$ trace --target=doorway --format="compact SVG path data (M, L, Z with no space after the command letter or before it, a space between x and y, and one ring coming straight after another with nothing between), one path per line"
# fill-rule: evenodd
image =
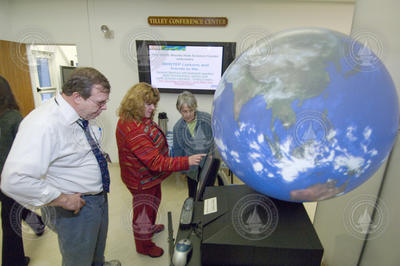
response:
M61 92L63 83L68 77L68 75L78 64L77 50L75 45L27 45L27 55L29 63L31 82L35 107L37 107L45 102L55 96L55 94Z

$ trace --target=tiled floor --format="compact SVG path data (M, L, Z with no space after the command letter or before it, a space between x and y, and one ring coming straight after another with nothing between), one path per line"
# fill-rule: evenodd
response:
M136 253L131 226L132 213L131 200L131 195L121 180L118 163L110 167L111 178L112 176L109 198L109 227L106 251L106 260L119 259L124 266L135 265L169 265L168 244L168 233L166 229L153 237L153 241L158 245L164 249L164 255L159 258L152 258ZM61 257L58 246L56 234L47 228L44 234L40 237L36 237L27 225L23 224L23 230L25 251L26 255L31 257L31 261L30 266L54 266L61 265ZM157 223L164 223L167 229L167 216L168 210L172 212L174 235L176 235L181 208L183 202L187 195L186 181L178 174L172 174L162 185L162 199L157 219ZM315 206L310 205L306 206L308 213L313 217ZM241 181L235 181L236 184Z

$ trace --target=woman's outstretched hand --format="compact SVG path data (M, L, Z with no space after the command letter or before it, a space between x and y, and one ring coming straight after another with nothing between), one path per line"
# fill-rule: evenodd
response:
M189 156L189 166L199 165L201 160L205 155L206 157L206 154L197 154Z

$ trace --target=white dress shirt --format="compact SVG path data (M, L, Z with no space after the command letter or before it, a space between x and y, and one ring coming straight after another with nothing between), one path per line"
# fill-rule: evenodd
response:
M77 192L86 193L102 192L102 182L100 168L82 129L76 122L79 118L78 113L65 101L60 94L55 97L33 111L22 121L1 175L1 188L4 193L24 205L37 206L45 205L58 197L61 193L72 194ZM95 133L92 126L92 131L98 138L99 127Z

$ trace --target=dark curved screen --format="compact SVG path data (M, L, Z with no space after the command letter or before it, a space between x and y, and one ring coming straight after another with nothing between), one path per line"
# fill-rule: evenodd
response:
M199 174L197 191L196 192L195 201L199 201L202 200L203 194L206 186L213 186L217 177L218 172L220 165L220 161L218 158L214 158L212 155L208 154L205 158L203 163L200 167Z

